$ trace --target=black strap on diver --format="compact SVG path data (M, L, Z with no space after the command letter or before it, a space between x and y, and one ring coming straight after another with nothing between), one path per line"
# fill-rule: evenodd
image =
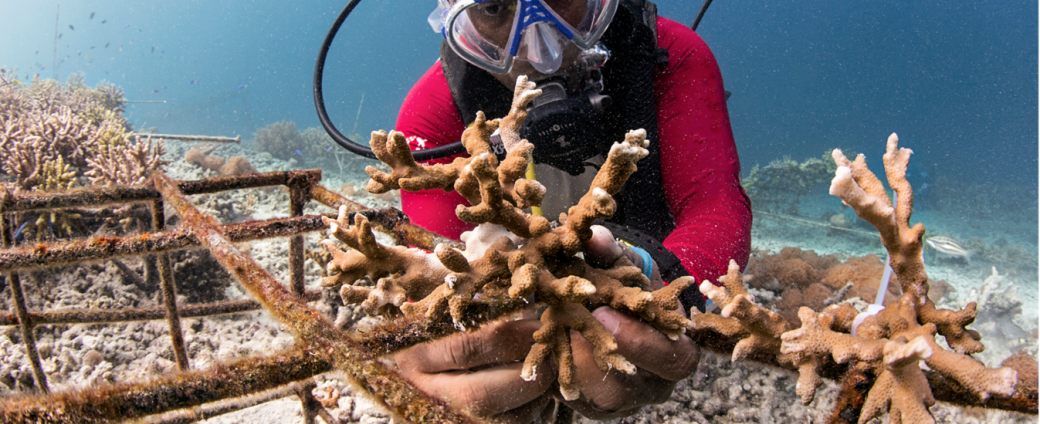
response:
M659 268L663 281L670 282L681 277L690 275L677 256L665 248L662 243L653 237L630 227L600 220L595 223L606 227L614 237L646 250ZM696 282L680 294L680 301L686 310L693 306L697 307L699 311L704 312L705 308L704 299L698 288L700 283Z

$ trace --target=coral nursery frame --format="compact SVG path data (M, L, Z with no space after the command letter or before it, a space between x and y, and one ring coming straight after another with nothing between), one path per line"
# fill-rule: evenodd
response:
M191 422L294 394L302 401L305 422L313 422L318 415L326 422L339 422L310 394L314 375L337 369L399 418L411 422L479 422L476 418L454 410L418 391L378 358L409 346L454 333L452 324L416 318L400 318L364 335L344 333L305 303L319 298L321 293L304 290L304 234L327 229L320 215L303 215L305 203L313 200L337 210L344 205L351 214L361 214L399 243L432 250L439 242L458 247L458 242L447 240L410 223L406 215L393 208L369 209L320 186L321 170L266 173L175 182L157 172L148 185L81 189L68 192L15 194L0 190L0 232L4 247L0 252L0 269L11 289L15 313L0 313L0 326L19 325L40 395L11 398L0 409L0 422L61 422L76 423L115 422L132 419L171 423ZM81 323L104 323L166 319L180 374L142 383L126 383L104 388L50 395L33 334L34 326ZM121 257L147 255L146 269L159 275L163 306L145 309L28 311L19 272L34 269ZM299 337L296 347L286 352L217 366L205 371L191 370L181 331L180 319L250 311L264 308ZM135 203L150 202L153 226L151 233L20 246L12 246L12 212ZM231 301L178 307L168 251L205 247L257 300ZM290 217L221 225L212 217L200 211L184 196L277 185L288 187L290 195ZM290 281L287 288L254 261L235 249L233 242L288 236ZM953 403L1036 413L1036 395L993 398L984 403L935 371L926 373L936 398ZM468 328L523 307L523 302L500 299L471 304L473 321ZM708 329L687 332L698 344L719 352L731 353L739 338ZM831 363L822 365L821 375L840 380L850 367ZM165 206L171 206L182 219L175 229L165 229ZM751 357L776 366L776 357ZM843 392L855 392L855 384L847 384Z
M139 417L270 390L264 394L205 408L196 408L165 416L160 422L185 422L232 411L293 394L300 395L308 423L320 414L328 423L334 420L310 394L310 376L332 369L327 358L302 360L300 356L314 349L298 348L285 354L231 365L238 373L227 374L227 369L208 372L191 372L181 330L180 319L251 311L262 308L262 301L242 300L177 307L172 270L166 251L205 247L225 265L233 275L250 287L267 285L263 300L287 304L307 310L307 321L321 320L304 302L318 300L320 292L304 290L304 249L303 234L327 229L320 215L303 215L304 204L312 199L335 209L344 206L353 213L360 212L399 242L430 249L438 243L458 244L410 224L401 212L392 208L369 209L320 186L321 170L308 170L221 177L175 183L158 173L148 186L91 188L59 193L0 193L0 227L4 248L0 253L0 272L5 274L16 312L0 314L0 326L19 325L38 391L50 393L32 330L39 325L102 323L166 319L178 368L187 373L179 378L135 387L157 396L157 405L123 405L112 393L127 394L129 385L111 387L105 395L110 404L92 404L99 391L60 396L64 404L25 397L24 414L5 407L0 422L97 422ZM163 307L118 310L74 309L47 311L28 311L19 271L136 255L148 255L160 279ZM118 237L104 237L15 247L12 242L11 213L77 207L90 207L149 202L153 224L151 233ZM289 188L291 217L220 225L212 218L198 211L184 196L277 185ZM289 257L290 283L288 291L256 263L233 248L228 243L290 236ZM216 377L210 385L225 379L224 391L188 389L189 381L206 380L201 375ZM172 205L183 218L179 229L166 230L164 204ZM243 372L261 379L252 385L241 385ZM430 327L426 335L445 334L451 329ZM370 347L380 345L378 333L364 345ZM170 391L171 383L194 393ZM397 347L413 344L419 340L410 342L399 338ZM353 344L349 337L341 337L342 341L332 345Z

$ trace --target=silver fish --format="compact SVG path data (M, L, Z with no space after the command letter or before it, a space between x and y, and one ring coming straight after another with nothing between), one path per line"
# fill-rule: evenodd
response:
M940 253L951 256L962 257L970 264L970 259L972 255L972 252L967 250L962 247L954 240L950 238L941 236L937 236L933 237L930 237L925 240L925 243Z

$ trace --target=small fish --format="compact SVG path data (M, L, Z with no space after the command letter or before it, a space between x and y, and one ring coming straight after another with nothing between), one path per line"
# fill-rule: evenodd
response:
M103 24L107 23L107 19L103 20L102 19L101 24Z
M295 149L295 152L300 155L303 156L303 154L299 149Z
M151 49L151 53L154 53L155 49L154 45Z
M75 30L74 26L70 24L70 25L67 26L71 29L69 30Z
M332 148L332 146L328 146L325 150L327 152L329 152Z
M94 46L90 46L89 50L90 49L94 49L96 47Z
M197 81L195 80L191 80L190 84L195 85L193 84L197 84Z
M946 255L964 258L969 265L972 254L972 252L967 250L962 247L954 240L948 237L937 236L933 237L929 237L924 242L938 252Z
M87 55L83 56L87 59L89 59L90 55L89 57L89 54L85 54Z
M93 18L95 16L95 12L91 12L91 14L89 16L88 20Z
M110 46L110 42L106 42L106 45L105 43L104 48L108 48Z
M241 89L242 89L246 87L246 85L245 84L241 84L236 88Z
M24 221L19 227L13 237L15 241L18 241L21 237L23 232L29 223L28 221Z
M63 36L63 33L59 33L58 37L60 40Z
M159 93L159 90L152 90L153 93Z

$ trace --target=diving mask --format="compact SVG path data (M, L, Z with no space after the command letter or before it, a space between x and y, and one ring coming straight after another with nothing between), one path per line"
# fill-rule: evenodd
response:
M569 42L584 50L592 48L607 29L618 6L618 0L459 0L453 5L447 0L438 0L438 8L428 17L432 28L444 36L450 46L458 55L474 65L493 73L509 73L515 59L527 61L539 72L547 75L558 71L563 64L565 48Z

